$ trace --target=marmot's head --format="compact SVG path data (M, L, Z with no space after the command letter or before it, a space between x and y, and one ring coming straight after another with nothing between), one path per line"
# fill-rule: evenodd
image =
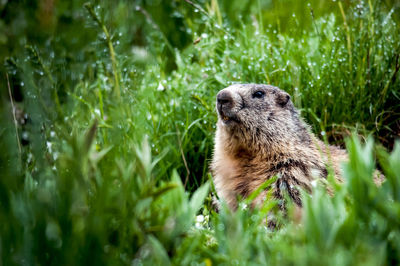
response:
M217 95L216 107L218 114L218 130L225 131L226 135L232 138L231 145L240 144L241 149L246 148L254 150L278 143L282 144L290 142L293 139L304 141L302 138L307 134L305 126L299 119L298 114L291 101L289 94L279 88L267 85L257 84L234 84L220 91Z

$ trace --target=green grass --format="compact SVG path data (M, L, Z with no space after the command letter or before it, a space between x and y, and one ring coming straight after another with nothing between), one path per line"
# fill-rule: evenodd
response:
M0 5L0 58L4 63L2 67L0 118L0 265L27 264L132 264L136 265L201 264L290 264L311 265L398 264L400 260L400 144L394 140L400 133L400 99L399 62L400 48L399 5L388 1L369 1L353 3L328 1L311 1L308 5L298 1L256 1L246 4L241 1L175 1L158 4L136 1L96 1L86 4L76 1L58 1L47 10L36 1L28 4L14 0ZM351 159L344 170L345 184L332 184L336 192L331 198L318 186L312 196L303 195L305 206L300 217L296 210L290 208L287 217L275 210L273 199L257 210L249 210L244 202L235 214L224 208L216 214L211 206L213 188L208 166L211 159L216 118L214 104L216 92L234 82L251 82L273 84L287 91L316 135L338 145L346 145ZM373 185L372 178L376 164L375 155L387 180L380 188ZM267 213L274 213L281 225L279 230L271 231L264 226ZM11 103L26 114L25 123L17 113L15 125Z

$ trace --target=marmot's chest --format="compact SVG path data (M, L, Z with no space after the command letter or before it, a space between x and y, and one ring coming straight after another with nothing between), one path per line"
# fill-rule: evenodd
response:
M312 167L302 160L289 158L280 158L280 160L272 160L257 158L249 160L237 159L224 153L223 156L216 156L214 163L214 181L218 195L224 199L231 208L235 209L238 196L246 198L267 180L275 175L279 177L274 186L274 194L276 198L282 198L282 191L286 190L296 203L300 204L300 196L298 188L301 187L307 191L311 189L311 183L312 179L310 175L310 170ZM261 193L257 202L261 202L265 193Z
M265 162L260 162L241 160L236 159L226 155L215 161L214 162L214 181L218 195L224 199L230 207L235 208L238 196L246 198L269 178L272 176L267 169L269 165Z

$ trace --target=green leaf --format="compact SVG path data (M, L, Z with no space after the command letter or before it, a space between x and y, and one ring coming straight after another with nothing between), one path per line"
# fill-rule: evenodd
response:
M162 195L167 192L178 187L179 185L174 183L171 183L167 184L162 187L157 189L150 194L150 196L154 198L154 200L155 200Z
M171 265L168 254L167 253L164 247L154 236L150 235L148 237L148 242L151 248L151 262L155 265Z
M245 202L247 203L245 204L250 204L260 193L266 189L273 183L277 180L277 176L274 176L267 180L262 184L246 198Z
M203 204L204 200L208 194L209 190L209 182L207 182L204 184L199 188L195 192L190 200L190 201L189 205L193 214L196 214Z

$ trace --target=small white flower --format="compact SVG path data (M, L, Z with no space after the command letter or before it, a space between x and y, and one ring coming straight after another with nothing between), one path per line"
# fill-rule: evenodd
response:
M46 144L47 148L50 153L52 152L52 143L47 141Z
M165 88L160 81L159 84L157 88L157 91L164 91L165 89Z
M196 222L200 223L204 221L204 216L203 215L199 215L197 216L196 217Z
M317 180L315 180L311 181L311 183L312 187L316 187L317 183Z

